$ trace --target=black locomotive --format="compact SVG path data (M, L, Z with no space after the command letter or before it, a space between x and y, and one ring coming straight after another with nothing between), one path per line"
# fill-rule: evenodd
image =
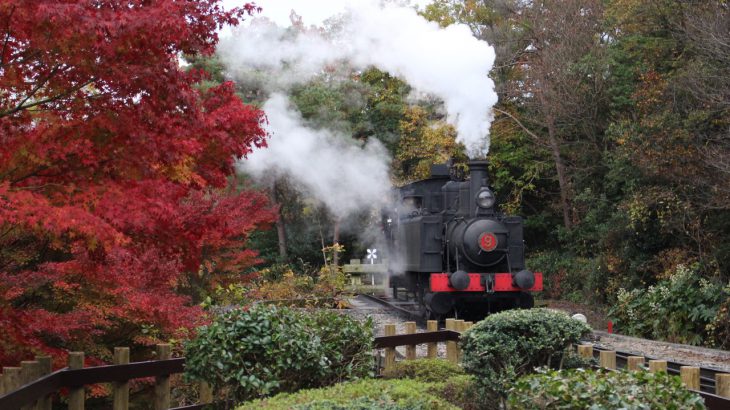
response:
M384 212L383 219L389 254L390 285L396 298L401 291L422 305L424 316L434 318L449 316L468 317L483 316L490 312L517 307L526 308L533 306L533 297L530 292L542 290L542 274L526 270L524 257L523 224L521 217L504 215L497 211L494 194L488 187L487 161L470 161L468 178L459 177L449 165L432 165L430 178L408 184L393 191L394 206Z

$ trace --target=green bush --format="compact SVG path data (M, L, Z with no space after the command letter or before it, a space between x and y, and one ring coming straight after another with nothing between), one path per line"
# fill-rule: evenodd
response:
M679 378L665 373L633 372L616 372L593 370L573 369L575 370L548 371L526 376L518 380L509 393L508 408L516 410L569 409L618 409L633 410L656 409L705 409L703 399L698 395L687 390L682 384Z
M437 396L462 409L473 410L484 408L483 404L480 405L475 381L473 376L464 374L464 370L458 365L443 359L419 359L398 362L391 368L384 372L383 376L387 379L413 379L418 381L434 383L434 391Z
M326 310L317 310L308 314L308 326L314 329L319 339L322 355L327 359L316 383L317 386L325 386L351 379L371 376L374 368L374 361L372 353L373 331L373 325L370 318L364 324L346 315Z
M338 384L327 388L304 390L291 394L280 394L272 398L258 400L242 404L237 410L286 410L293 409L304 410L354 410L377 409L400 410L455 410L459 408L434 395L434 384L411 380L377 380L367 379L362 381Z
M722 285L704 279L698 270L679 265L671 277L645 289L620 290L616 302L609 311L609 316L613 319L616 331L624 334L689 344L706 344L718 347L723 347L724 342L714 335L719 310L723 302L730 298L730 287L723 289Z
M544 294L546 298L581 302L586 300L597 301L601 300L603 296L595 291L602 288L595 282L593 277L596 273L600 273L600 268L597 260L556 251L544 251L537 253L533 253L527 262L528 266L539 266L544 276L545 289Z
M585 324L571 318L566 313L543 309L531 309L529 310L514 310L503 312L489 316L462 335L461 346L463 352L462 365L466 372L475 376L482 395L489 397L492 402L502 402L506 397L506 392L517 378L533 371L536 367L559 364L571 344L577 344L580 339L590 333L591 329Z
M236 309L218 316L210 325L199 328L197 337L186 343L185 349L187 378L195 380L206 380L222 396L240 401L303 388L322 386L346 379L370 376L372 369L371 348L372 326L370 322L363 324L353 319L330 312L322 311L310 313L272 306L258 305L247 309Z
M571 349L569 349L562 357L558 368L562 369L588 368L599 364L598 360L594 358L585 358L581 356L576 352Z
M435 386L435 390L438 396L443 398L452 404L463 410L477 410L489 408L489 404L486 397L481 395L474 376L462 374L450 377L446 381Z
M427 382L442 382L453 376L465 374L463 369L458 365L443 359L420 359L416 360L409 360L397 362L393 367L385 371L383 375L386 379L398 379L407 378Z

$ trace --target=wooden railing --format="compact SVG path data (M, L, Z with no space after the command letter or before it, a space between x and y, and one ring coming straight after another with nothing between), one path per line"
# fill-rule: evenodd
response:
M21 361L21 367L4 367L0 392L0 409L35 409L42 410L51 409L51 395L63 388L69 388L68 401L69 410L84 410L85 393L84 386L102 383L112 383L113 410L127 410L129 405L129 381L141 378L155 377L155 388L154 409L159 410L170 410L170 375L184 372L185 358L170 358L171 349L169 344L161 344L157 346L157 360L129 363L129 348L115 348L114 365L83 368L84 352L69 352L68 367L50 373L50 358L39 357L34 361ZM200 383L200 404L176 409L200 409L206 404L212 402L212 393L206 383Z
M113 410L127 410L129 401L129 381L134 379L155 377L155 409L166 410L170 408L170 375L184 372L185 358L170 358L170 345L162 344L157 346L157 360L129 363L129 348L115 348L114 365L83 368L84 353L74 352L69 354L69 366L52 373L50 358L40 357L33 361L22 362L20 367L5 367L0 381L0 410L28 409L51 409L50 396L63 388L69 388L68 405L70 410L84 409L84 386L102 383L112 383ZM427 344L426 357L438 357L437 343L446 343L446 359L457 363L460 355L458 343L461 333L472 325L468 322L446 319L447 330L438 331L436 321L429 321L426 332L416 333L415 322L406 322L404 334L396 335L396 324L387 324L384 329L385 336L375 337L373 345L375 349L385 349L384 368L394 366L396 359L396 347L405 346L405 360L416 359L416 345ZM689 388L702 395L709 410L730 409L730 374L717 375L716 395L699 391L699 372L696 368L682 369L682 379ZM202 409L205 405L212 402L212 391L206 383L200 383L200 404L175 408L181 410ZM598 354L601 367L616 369L616 352L602 351ZM644 357L628 357L627 366L629 370L637 369L645 362ZM648 365L649 371L667 371L666 362L650 360ZM594 357L594 346L582 345L577 348L579 354L585 357Z
M395 364L396 358L395 347L405 346L405 360L416 359L416 344L427 344L427 352L426 357L437 358L437 343L446 342L446 359L457 364L460 358L460 351L457 343L462 332L470 328L474 323L461 320L446 319L445 324L446 330L438 331L438 321L427 321L427 331L422 333L416 333L416 322L408 322L404 324L406 334L396 335L396 324L386 324L384 328L385 336L376 338L374 347L385 349L384 369L389 369Z

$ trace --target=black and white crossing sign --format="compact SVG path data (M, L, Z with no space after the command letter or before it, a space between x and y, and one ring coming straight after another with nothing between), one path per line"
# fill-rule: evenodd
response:
M366 258L370 260L370 264L374 264L375 259L377 259L377 249L367 249L367 254Z

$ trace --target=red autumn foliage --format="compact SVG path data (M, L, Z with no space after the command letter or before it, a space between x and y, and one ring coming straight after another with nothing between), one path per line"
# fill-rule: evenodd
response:
M234 189L234 160L265 144L264 113L242 103L229 83L202 92L194 86L204 73L186 73L178 67L178 54L211 54L217 41L216 30L224 24L234 24L256 8L252 5L225 12L216 0L181 1L113 0L0 0L0 330L0 364L8 366L39 352L52 353L61 364L68 349L84 350L96 359L108 359L111 345L147 344L180 334L201 321L202 313L194 303L196 292L217 280L236 280L241 271L256 262L256 253L244 248L248 232L273 220L265 196L255 192Z

